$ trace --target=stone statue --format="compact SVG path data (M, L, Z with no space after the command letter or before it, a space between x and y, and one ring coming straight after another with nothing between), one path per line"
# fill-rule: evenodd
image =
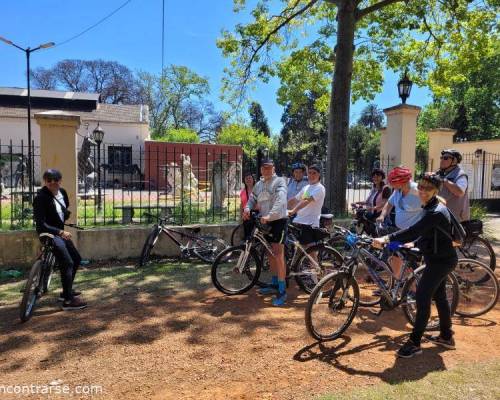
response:
M80 151L78 153L78 183L79 191L83 191L94 188L95 174L95 169L94 164L91 158L91 146L96 145L96 144L89 136L84 137Z
M212 207L216 210L221 210L224 204L224 200L228 193L228 175L229 165L226 152L221 154L222 155L216 157L216 159L213 164L212 171Z
M196 195L198 191L198 180L192 170L191 160L189 155L182 154L180 155L182 166L182 168L171 162L167 168L167 175L166 190L168 194L173 190L175 195L179 195L183 191L189 191L192 197Z

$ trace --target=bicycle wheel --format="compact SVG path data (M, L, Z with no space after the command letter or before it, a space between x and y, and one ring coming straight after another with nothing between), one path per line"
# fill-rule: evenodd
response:
M161 229L158 225L154 225L153 229L149 234L143 246L141 253L140 259L139 266L144 267L150 260L151 252L157 241L161 233Z
M272 274L268 254L265 247L259 242L255 245L255 249L261 258L261 271L257 280L256 285L260 287L265 287L272 283Z
M305 322L308 333L315 339L320 341L337 339L348 328L356 314L359 302L359 289L356 280L345 273L336 271L323 277L313 290L308 301L305 312Z
M488 266L493 272L496 267L496 256L488 240L480 236L474 236L470 238L467 238L462 246L458 250L458 255L459 259L464 258L476 260ZM488 280L487 276L484 277Z
M20 318L22 322L28 321L31 317L37 300L42 293L43 287L42 289L43 282L41 282L42 273L43 269L43 260L37 260L33 265L30 271L25 287L22 299L20 305Z
M244 240L244 230L243 223L241 223L234 228L231 235L231 243L230 241L231 246L235 246L241 244Z
M306 249L307 256L304 253L295 266L292 266L293 272L300 275L295 275L295 279L299 287L307 293L311 293L318 282L325 276L339 269L343 262L343 258L340 253L332 248L328 247L324 244L317 244ZM319 274L315 266L307 254L317 261L319 269Z
M196 240L193 240L193 253L201 260L207 263L212 264L217 256L220 252L228 247L227 243L223 240L214 236L208 235L199 236Z
M372 277L366 264L362 262L358 262L358 264L354 276L359 285L360 297L360 301L359 299L360 306L371 307L380 303L381 299L380 287L378 285ZM388 290L393 287L393 276L390 270L379 268L375 266L376 273L385 284L385 288Z
M403 302L402 307L406 317L413 327L415 323L416 313L416 308L415 291L423 271L422 270L407 280L403 288L402 295ZM451 315L453 315L457 307L459 295L459 289L457 280L454 274L451 273L447 275L446 288L447 297L450 307ZM439 330L439 319L436 306L432 300L430 317L427 325L426 330Z
M456 314L466 317L474 317L482 315L486 313L492 309L498 301L499 287L495 274L486 265L475 260L467 259L460 259L454 272L459 286L459 299L456 311Z
M235 295L244 293L253 287L257 281L259 277L261 269L261 260L259 254L252 247L247 255L245 251L245 245L240 245L227 248L218 254L212 266L211 273L212 282L217 289L223 293L229 295ZM247 257L244 263L245 255Z

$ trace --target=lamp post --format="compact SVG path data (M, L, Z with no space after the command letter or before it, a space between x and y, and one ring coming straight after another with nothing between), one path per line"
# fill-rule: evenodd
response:
M397 83L399 97L402 99L402 103L406 105L406 100L410 95L413 83L408 77L407 75L407 71L405 71L404 77Z
M98 190L97 207L100 212L102 210L101 191L101 180L100 157L100 146L103 140L105 132L103 131L98 122L97 126L93 131L93 139L97 144L98 149L97 154L97 170Z
M27 107L28 129L28 160L27 165L28 171L29 189L29 193L30 203L33 199L33 177L32 154L32 149L31 120L31 109L30 86L30 54L40 49L44 49L49 48L54 46L56 44L53 42L49 42L42 44L35 48L31 49L30 47L24 48L3 37L0 36L0 40L7 44L17 48L22 51L26 53L27 67Z

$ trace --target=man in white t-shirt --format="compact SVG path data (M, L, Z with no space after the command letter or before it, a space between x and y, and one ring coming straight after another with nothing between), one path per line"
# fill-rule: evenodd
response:
M298 240L303 244L309 244L316 241L313 228L318 228L320 223L321 211L325 197L325 188L320 182L320 169L318 165L313 165L308 168L308 176L309 184L304 187L295 197L289 201L289 205L294 207L288 211L289 215L297 215L292 222L301 229L301 234Z

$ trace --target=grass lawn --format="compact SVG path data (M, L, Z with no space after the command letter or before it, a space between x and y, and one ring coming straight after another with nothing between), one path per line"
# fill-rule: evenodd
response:
M372 387L339 394L322 396L319 400L392 400L436 399L457 400L474 399L491 400L500 398L500 361L462 365L449 371L432 372L422 379L417 381L394 384L382 384Z

